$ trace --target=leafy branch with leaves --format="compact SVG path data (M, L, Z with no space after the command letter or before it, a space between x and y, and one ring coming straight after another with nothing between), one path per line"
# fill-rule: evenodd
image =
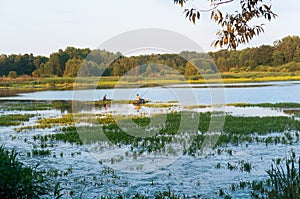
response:
M218 25L220 29L216 34L217 38L212 43L213 46L226 47L229 49L236 49L239 44L245 44L252 40L254 36L257 36L264 32L263 23L259 24L255 23L256 20L259 19L270 21L278 16L272 11L271 4L271 0L267 4L265 0L240 0L238 5L235 6L240 10L234 10L230 12L226 11L222 6L228 4L232 4L238 2L234 0L209 0L209 9L201 9L194 5L189 6L188 4L189 0L174 0L174 3L184 7L184 11L185 15L189 20L195 24L197 20L200 20L201 14L204 12L210 12L210 19Z

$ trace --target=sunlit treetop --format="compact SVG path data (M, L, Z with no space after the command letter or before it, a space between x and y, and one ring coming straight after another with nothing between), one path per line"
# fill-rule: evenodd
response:
M262 22L260 21L264 20L270 21L278 16L272 11L271 6L271 0L216 0L196 0L192 1L188 0L174 0L174 3L179 5L184 8L185 17L195 24L197 20L200 20L202 13L206 12L210 12L210 16L211 20L217 24L221 29L215 33L217 37L212 43L213 46L226 47L229 49L236 49L239 44L244 44L249 42L255 36L257 36L264 32L263 23L258 23L257 21ZM230 4L235 4L234 7L237 8L230 11L224 6ZM204 1L208 1L209 6L208 8L204 8L206 6ZM197 2L200 6L195 5Z

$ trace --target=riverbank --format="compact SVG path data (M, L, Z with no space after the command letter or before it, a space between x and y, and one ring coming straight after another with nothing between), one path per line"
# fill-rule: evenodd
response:
M71 90L75 88L78 89L100 89L123 88L127 88L164 86L176 84L204 84L215 83L222 84L260 82L287 81L300 81L300 74L280 73L250 72L248 73L222 73L221 76L218 74L212 74L188 78L184 78L183 76L153 77L133 77L129 76L123 77L90 77L82 78L60 77L39 78L29 77L7 78L0 78L0 97L11 96L21 93L50 90Z

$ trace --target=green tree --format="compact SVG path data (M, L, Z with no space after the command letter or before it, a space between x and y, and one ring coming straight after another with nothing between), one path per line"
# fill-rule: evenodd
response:
M48 62L43 65L43 70L41 72L42 76L60 76L58 75L62 72L62 68L58 53L52 53L49 58Z
M216 63L218 67L221 72L225 71L229 71L226 69L227 64L226 63L226 59L222 57L218 57Z
M77 73L83 62L84 61L80 58L71 58L73 59L69 59L66 64L66 67L64 72L64 76L72 77L76 77L77 75Z
M91 61L83 60L81 66L78 71L78 76L83 77L98 76L102 75L105 69L105 68L100 67L98 64L93 61Z
M151 75L152 71L152 68L150 64L148 64L146 69L146 73L145 71L146 75Z
M300 37L298 36L288 36L286 37L285 37L281 40L276 43L275 49L279 51L283 54L285 63L287 63L293 61L297 48L299 48L300 44Z
M294 53L293 61L298 62L300 62L300 46L297 46Z
M0 74L1 76L5 75L6 71L6 69L5 65L6 67L7 55L2 54L1 56L0 54Z
M275 66L279 66L285 63L285 58L283 54L283 53L278 50L275 50L272 56L273 60L273 65Z
M239 60L239 66L242 67L246 66L250 66L250 60L252 59L253 55L252 49L248 48L244 49L240 52L238 60Z
M198 75L199 73L195 66L191 63L189 62L187 62L185 71L184 76L187 77Z
M256 65L272 65L273 61L272 55L273 57L274 48L271 46L266 45L262 45L262 46L253 49L253 55L252 59L255 59L256 63Z
M116 76L121 76L125 74L125 70L123 65L118 66L114 67L113 68L113 75Z

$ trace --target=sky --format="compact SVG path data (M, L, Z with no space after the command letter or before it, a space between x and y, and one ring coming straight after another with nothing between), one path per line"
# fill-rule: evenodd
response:
M165 29L177 32L193 40L206 51L215 51L220 49L211 46L211 42L215 39L215 34L219 29L209 18L209 14L204 13L200 21L195 26L186 19L180 6L174 4L172 0L73 0L0 0L0 22L1 26L0 37L0 54L17 54L32 53L35 55L49 55L59 49L64 49L68 46L80 48L87 48L95 49L104 42L119 34L130 31L145 28L156 28ZM253 39L249 44L240 46L240 49L248 47L256 47L264 44L268 45L272 45L274 41L289 35L300 35L300 11L300 0L272 0L272 7L274 12L278 14L278 18L271 22L265 22L265 32L261 35ZM199 7L198 2L207 2L207 0L191 0L192 4Z

